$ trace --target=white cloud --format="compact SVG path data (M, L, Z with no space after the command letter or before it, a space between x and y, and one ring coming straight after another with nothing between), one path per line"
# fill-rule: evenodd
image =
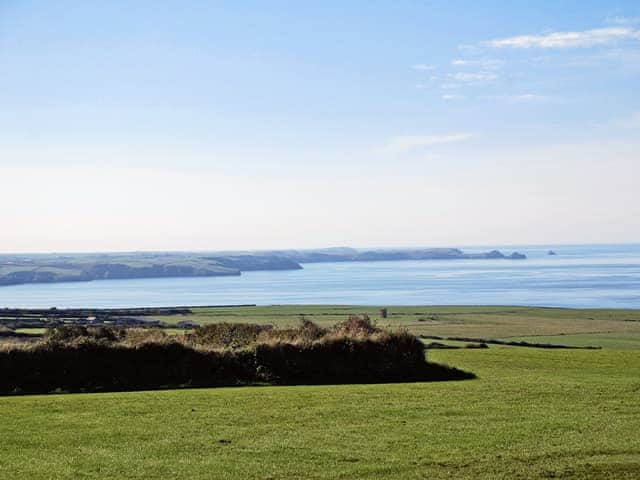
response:
M608 44L620 40L640 40L640 31L625 27L611 27L609 28L601 28L582 31L566 32L555 32L543 35L525 35L491 40L485 43L489 46L495 48L502 48L506 47L517 48L558 48L581 47L589 47L597 45Z
M427 79L429 83L423 82L416 84L416 88L421 89L433 88L432 87L434 82L438 80L438 77L432 75Z
M472 54L477 53L481 50L480 49L477 45L466 44L462 44L457 47L459 50L468 54Z
M494 95L490 95L482 97L482 98L494 100L501 100L510 103L538 102L544 102L550 100L547 96L538 94L530 93L524 93L522 94L512 94Z
M423 64L415 64L410 67L414 70L421 71L426 71L435 70L437 67L435 65Z
M479 72L473 73L463 72L459 72L450 75L450 77L457 81L467 83L484 83L493 81L498 78L496 74L489 72Z
M387 143L385 150L389 152L397 153L411 150L415 148L443 144L455 143L468 140L474 137L474 135L468 134L450 134L446 135L427 135L425 136L419 135L399 136L391 138Z
M444 94L440 97L444 100L462 100L466 99L466 96L458 94Z
M503 63L503 60L493 59L480 59L476 60L460 59L453 59L450 64L455 67L480 67L484 69L496 69L500 68Z

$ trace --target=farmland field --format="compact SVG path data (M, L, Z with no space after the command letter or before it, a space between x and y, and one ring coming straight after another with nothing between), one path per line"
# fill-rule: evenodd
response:
M390 310L389 320L377 320L429 335L463 335L603 346L602 350L556 350L495 346L486 349L428 350L428 359L475 372L479 379L467 381L404 384L229 388L118 393L0 397L0 478L226 478L231 479L362 478L366 479L449 478L640 478L640 330L639 311L523 309L504 307L405 307ZM202 321L296 322L300 313L315 321L330 323L350 313L368 313L361 307L256 307L241 309L197 309L192 317Z
M380 307L360 306L333 306L309 305L305 306L278 306L194 308L191 315L163 317L164 321L173 322L188 319L202 324L224 321L232 322L271 323L284 326L296 324L302 316L324 326L330 325L342 320L349 315L367 314L381 326L406 328L414 334L495 338L538 336L605 334L618 333L625 335L632 334L637 339L640 334L640 310L626 309L574 309L527 307L463 306L431 306L389 307L387 319L380 318Z

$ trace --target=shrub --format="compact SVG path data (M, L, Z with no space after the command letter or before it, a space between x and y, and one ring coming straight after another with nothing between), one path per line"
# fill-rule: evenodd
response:
M333 329L334 333L340 336L347 336L351 337L368 336L381 331L376 326L367 315L359 316L352 315L346 320L337 324Z
M370 383L473 378L473 375L452 368L426 362L423 343L412 335L405 333L386 333L374 337L366 338L330 336L309 344L276 343L266 344L258 344L255 349L256 365L265 381L278 384L323 384L346 383Z
M123 339L121 340L125 345L132 346L140 345L144 343L162 343L174 340L161 329L139 328L130 328L125 331L126 333Z
M259 338L259 343L276 343L280 342L297 343L308 343L319 339L328 334L328 331L313 322L302 317L300 323L297 327L285 329L279 329L273 328L262 332Z
M163 332L151 330L83 327L64 327L53 330L45 340L38 344L11 346L0 350L0 393L37 393L57 390L77 391L131 390L169 387L234 385L261 382L276 384L314 384L410 381L473 378L472 374L425 361L424 345L418 338L406 332L389 332L376 328L367 317L352 317L329 331L305 319L297 328L277 330L269 326L222 323L202 327L183 337L168 336Z
M58 390L69 391L109 391L147 389L174 386L210 386L231 385L252 382L255 378L252 355L229 352L202 351L190 348L178 342L146 343L136 347L129 347L89 341L75 344L42 344L30 349L14 349L0 353L0 393L40 393Z
M256 342L260 334L273 328L271 325L263 325L239 323L231 323L223 322L208 325L196 328L192 333L185 335L185 339L188 343L215 348L228 348L235 349L247 347Z
M65 325L51 329L46 337L46 341L50 343L66 343L85 340L101 340L107 342L114 342L122 340L126 336L126 332L125 328L105 327L101 326L97 327L89 327L77 325Z

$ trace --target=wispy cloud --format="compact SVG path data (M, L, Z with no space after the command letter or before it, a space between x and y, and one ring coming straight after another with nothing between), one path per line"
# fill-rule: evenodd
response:
M458 45L457 49L467 54L473 54L477 53L482 50L477 46L479 45L467 44L461 44L463 45Z
M447 144L460 142L468 140L475 136L471 134L450 134L446 135L419 135L399 136L391 138L387 143L384 149L389 152L398 153L403 152L417 148L442 144Z
M601 28L581 31L567 32L555 32L543 35L524 35L492 40L484 43L487 45L494 48L568 48L572 47L576 48L607 44L622 40L640 40L640 30L636 30L626 27L612 27L608 28Z
M428 64L415 64L410 67L414 70L421 71L429 71L434 70L438 67L437 66Z
M440 97L444 100L462 100L466 99L466 96L465 95L457 94L444 94Z
M546 102L550 100L548 96L532 93L523 93L521 94L511 94L491 95L487 95L479 98L491 100L497 100L504 101L510 103L523 103L527 102L531 103L536 102Z
M486 70L496 69L500 68L503 64L502 60L488 58L486 59L475 59L471 60L467 59L453 59L450 64L455 67L461 68L466 67L479 67Z
M459 82L470 83L484 83L493 81L498 78L496 74L491 72L477 72L473 73L467 72L458 72L450 75L451 78Z
M433 82L435 82L440 79L439 78L439 77L435 75L430 75L426 80L416 84L416 88L421 89L428 89L433 88Z

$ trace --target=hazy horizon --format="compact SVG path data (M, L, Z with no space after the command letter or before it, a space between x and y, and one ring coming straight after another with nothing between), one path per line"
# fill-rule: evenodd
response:
M199 251L325 248L331 245L392 247L415 246L610 244L640 242L640 95L640 5L633 1L575 1L530 5L526 2L396 2L385 4L326 2L321 4L162 2L110 3L12 1L0 3L0 184L1 253L65 252Z
M540 249L576 247L640 246L640 242L624 242L610 243L537 243L505 244L497 243L481 245L463 245L459 244L445 245L395 245L387 246L345 245L313 246L301 248L296 247L268 248L224 249L195 249L191 250L177 249L116 250L39 251L0 251L0 256L21 255L58 255L127 254L151 254L194 253L198 254L205 253L233 253L279 251L316 251L349 248L361 251L368 250L392 250L447 249L452 248L462 250L466 252L473 251L488 251L494 249L503 249L504 252L519 248Z

